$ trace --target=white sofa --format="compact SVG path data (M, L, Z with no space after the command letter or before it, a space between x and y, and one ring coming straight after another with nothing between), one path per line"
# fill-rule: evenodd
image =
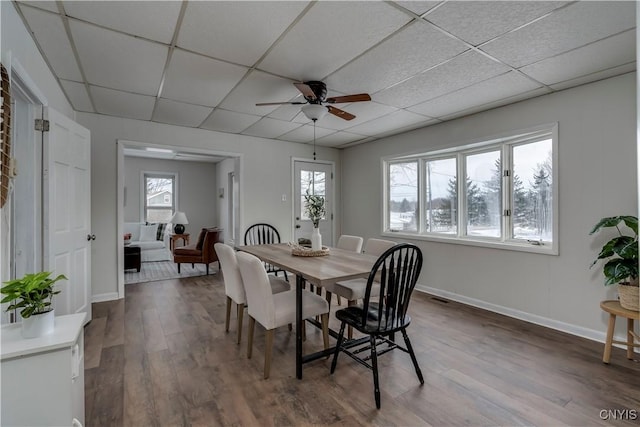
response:
M141 248L141 262L172 260L169 243L170 236L171 224L167 224L161 234L161 239L158 239L158 224L148 225L138 222L124 222L124 234L131 234L129 246L137 246Z

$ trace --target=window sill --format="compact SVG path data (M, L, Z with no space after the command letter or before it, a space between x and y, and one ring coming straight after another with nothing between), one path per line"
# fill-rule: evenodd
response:
M469 237L464 238L454 237L449 237L430 234L421 234L390 231L386 231L381 234L386 237L405 238L409 240L428 241L441 243L454 244L506 250L532 253L556 256L559 254L557 246L552 244L536 245L514 241L505 242L501 241L484 239L476 239Z

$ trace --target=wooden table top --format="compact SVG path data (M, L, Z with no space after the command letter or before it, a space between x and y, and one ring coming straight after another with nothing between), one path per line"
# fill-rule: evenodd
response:
M375 256L331 247L328 255L314 257L296 256L291 255L291 247L287 244L271 244L267 245L256 245L240 246L236 249L255 255L263 261L291 272L318 286L324 286L345 280L367 276L377 259Z
M640 312L630 310L623 308L618 300L608 300L600 302L601 309L609 313L631 319L640 319Z

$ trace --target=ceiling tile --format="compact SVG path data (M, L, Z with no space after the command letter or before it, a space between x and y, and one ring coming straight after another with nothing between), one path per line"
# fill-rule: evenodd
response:
M197 127L213 112L213 108L200 106L164 99L159 99L152 120L158 122L190 127Z
M90 90L96 106L96 110L100 113L115 116L132 118L142 120L150 120L151 118L155 102L155 97L135 94L94 86L90 86Z
M18 2L22 7L22 5L26 5L35 7L53 12L58 13L59 13L59 10L57 6L57 2L49 0L44 0L46 1L22 1Z
M623 33L588 45L554 57L546 59L520 69L521 71L542 82L549 85L571 79L635 61L636 43L636 33L633 29Z
M518 94L519 93L530 91L542 86L514 71L477 83L473 85L414 106L409 108L411 111L431 117L438 117L445 116L459 110L465 110L472 107L481 105Z
M301 94L289 80L281 78L262 72L254 70L236 87L222 103L219 107L234 111L258 115L265 115L276 109L279 106L256 106L255 103L270 102L281 102L288 101ZM300 96L300 100L304 102L304 98Z
M110 1L64 1L63 5L68 16L80 19L130 34L169 44L174 32L181 6L181 1L124 1L118 2L118 7L113 7Z
M307 124L297 128L292 131L278 137L278 139L292 142L307 143L313 143L314 133L313 125ZM327 136L335 132L334 130L322 128L317 125L315 130L316 140L323 137Z
M467 49L466 45L444 34L423 21L418 21L406 27L329 77L326 81L329 86L337 90L347 93L373 93L386 88L453 57Z
M399 110L395 112L382 117L362 124L348 129L348 131L368 136L376 136L376 134L406 127L412 125L422 123L430 120L430 118L411 112L403 110Z
M553 90L563 90L569 88L612 77L636 71L636 61L616 67L601 71L600 71L583 76L550 85Z
M110 88L150 95L156 95L158 90L168 52L168 48L162 45L107 30L77 21L71 20L69 24L88 83Z
M610 2L600 2L583 1L577 2L519 30L507 34L482 46L483 50L493 56L515 67L521 67L615 34L635 27L635 2L614 1Z
M263 118L242 132L241 134L257 136L265 138L276 138L300 126L300 124L267 118Z
M473 45L478 45L500 35L526 24L567 3L566 1L468 1L462 2L454 1L445 3L428 15L426 19L458 37Z
M442 1L395 1L393 2L412 12L418 15L421 15L425 13L441 2Z
M56 75L62 79L77 81L83 81L82 75L78 66L70 43L60 15L50 13L35 8L23 7L21 9L28 24L42 50L46 53L46 57Z
M389 105L400 107L408 107L459 89L508 71L509 68L486 57L476 52L471 51L460 55L452 60L414 77L400 84L373 95L373 100Z
M188 4L177 42L178 46L209 55L213 57L249 66L254 64L267 50L304 9L308 3L304 1L215 1L211 2L195 1Z
M215 109L211 116L200 126L201 128L218 131L232 133L239 133L258 121L262 117L234 112L221 109Z
M397 111L396 108L373 102L358 102L360 103L341 104L337 107L357 116L355 119L348 121L331 114L328 114L318 121L318 125L329 129L342 130L355 126Z
M291 105L285 104L278 107L266 116L271 118L288 121L295 121L294 118L300 114L301 110L301 105ZM303 100L302 95L299 99ZM308 119L302 122L305 123Z
M321 146L328 146L333 147L349 143L369 138L365 135L362 135L349 132L341 131L342 132L337 132L316 140L316 145Z
M67 95L73 106L74 110L79 111L90 112L94 112L92 104L84 84L72 81L64 80L61 79L60 82L63 89Z
M171 58L165 79L161 97L207 106L216 106L242 78L247 71L245 67L231 64L181 50L175 49Z
M366 49L371 47L407 23L412 18L399 10L383 2L367 2L349 1L347 2L317 2L273 49L258 66L258 68L303 81L321 79L345 64Z

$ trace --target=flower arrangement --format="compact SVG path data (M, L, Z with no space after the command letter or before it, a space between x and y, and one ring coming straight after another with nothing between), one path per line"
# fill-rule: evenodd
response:
M324 197L319 195L311 195L307 190L307 194L304 196L305 200L305 211L310 220L312 221L314 228L318 228L319 222L326 214Z

